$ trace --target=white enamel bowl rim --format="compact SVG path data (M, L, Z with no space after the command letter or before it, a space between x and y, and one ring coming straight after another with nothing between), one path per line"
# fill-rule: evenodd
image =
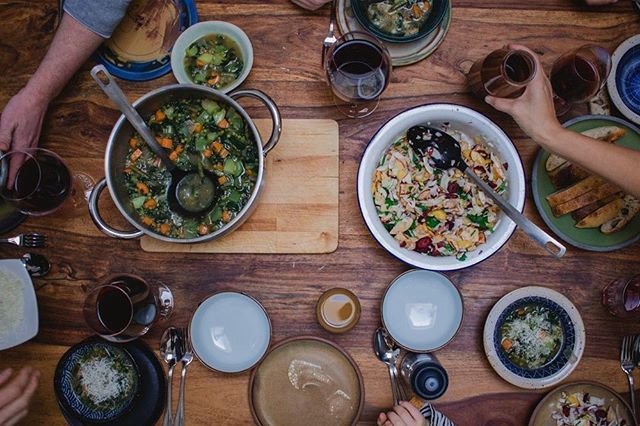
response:
M217 90L223 93L227 93L238 87L248 76L252 68L254 59L253 48L250 39L242 29L235 25L224 21L204 21L193 25L186 29L177 39L172 49L171 56L171 65L173 73L177 81L182 84L196 84L187 75L184 65L184 61L186 50L190 44L207 35L222 34L231 38L236 42L241 51L244 64L242 72L234 82L223 88Z
M490 364L497 374L509 383L524 389L542 389L556 385L570 375L578 365L584 352L586 336L584 324L577 308L568 298L556 291L545 287L529 286L517 289L503 296L492 308L485 323L483 335L483 341L485 353ZM494 331L498 319L504 310L513 303L520 299L531 296L545 298L554 302L564 309L573 323L575 330L575 343L572 355L566 365L556 373L544 378L523 378L510 371L501 362L495 349L494 338Z
M262 304L255 298L243 292L228 290L224 290L212 294L203 300L198 306L191 317L189 325L189 338L192 344L194 354L199 361L206 367L217 372L234 374L246 372L259 364L266 355L271 344L272 336L272 327L271 320L268 313ZM223 297L228 294L241 296L247 299L255 305L256 309L260 311L265 317L267 325L267 341L265 346L253 358L251 364L246 366L240 370L232 370L223 368L215 365L216 360L205 360L202 352L199 356L197 349L198 344L194 341L192 331L194 327L194 320L198 312L208 303L216 298Z
M453 340L461 328L464 317L464 302L462 294L456 285L444 274L437 272L420 269L411 269L401 274L391 281L387 287L381 300L380 307L380 314L383 325L395 343L402 348L408 351L416 353L429 353L441 349ZM458 297L460 304L459 320L457 325L446 341L441 342L436 346L420 348L413 348L393 336L392 331L393 327L389 327L388 321L385 322L384 315L384 308L388 293L391 288L398 283L406 279L410 275L425 275L425 281L431 278L447 284L454 289Z
M619 93L617 85L617 72L620 60L628 51L640 43L640 35L634 35L621 43L616 49L612 55L612 65L610 73L607 80L607 88L611 99L614 104L623 115L634 123L640 124L640 116L629 108L622 99Z
M0 351L14 347L23 343L31 339L37 335L39 326L39 322L37 300L32 280L23 263L18 259L4 259L0 261L0 270L16 277L22 283L23 299L23 317L20 323L15 330L0 336Z
M513 143L502 129L485 116L470 108L453 104L428 104L407 110L397 115L381 127L371 139L362 157L358 171L357 186L358 200L361 213L370 232L382 247L395 257L415 267L435 271L452 271L472 266L488 258L499 250L508 241L517 226L501 212L500 221L494 233L487 238L487 242L473 252L469 252L465 261L458 261L455 256L439 257L429 256L402 248L383 226L379 219L371 192L373 175L381 157L387 151L388 147L412 126L429 122L433 125L449 122L453 130L465 130L460 128L465 127L473 130L474 134L467 135L472 137L482 136L495 145L493 149L499 152L502 160L508 163L508 201L518 210L522 212L524 207L526 190L523 164Z

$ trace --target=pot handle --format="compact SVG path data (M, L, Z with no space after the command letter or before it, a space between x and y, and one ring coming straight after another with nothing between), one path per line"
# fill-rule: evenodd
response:
M260 100L270 111L273 127L272 133L269 139L263 148L265 156L274 148L279 141L282 129L282 120L280 112L274 101L266 94L260 90L252 89L246 89L242 90L239 90L229 94L230 97L235 100L244 97L251 97Z
M99 199L102 192L107 186L106 179L103 179L97 183L91 192L88 203L90 216L97 227L105 234L113 238L124 239L136 239L141 237L144 233L138 230L134 231L122 231L114 229L105 222L99 213L98 204Z

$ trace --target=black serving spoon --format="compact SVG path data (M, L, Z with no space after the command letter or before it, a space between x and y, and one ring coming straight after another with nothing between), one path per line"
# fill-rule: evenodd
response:
M505 213L508 217L530 237L552 255L558 258L562 257L566 251L565 246L560 243L530 221L520 212L508 203L473 171L466 163L462 157L460 144L457 140L444 131L430 127L420 125L410 128L407 132L407 138L414 151L423 157L428 153L430 165L436 168L446 170L453 168L457 168L474 181Z
M129 102L115 81L103 65L97 65L91 71L91 75L108 97L112 100L149 147L171 174L171 183L167 191L167 199L172 210L189 217L200 216L211 208L216 198L215 176L206 170L196 171L185 171L177 167L175 163L170 160L165 150L159 145L151 131L142 118Z

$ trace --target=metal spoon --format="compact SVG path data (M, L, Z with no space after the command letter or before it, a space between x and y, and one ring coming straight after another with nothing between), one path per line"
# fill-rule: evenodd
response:
M184 413L185 409L184 405L185 387L187 368L189 364L193 361L193 354L190 341L188 334L188 329L182 328L178 330L180 338L182 356L181 359L182 366L179 393L178 407L174 425L177 426L184 426Z
M399 401L403 399L400 395L398 377L398 372L396 363L399 353L399 349L395 349L388 346L386 339L386 331L382 328L378 328L374 334L374 339L373 343L374 351L379 360L386 364L388 366L390 378L394 406L398 405Z
M552 255L558 258L562 257L566 251L565 247L529 220L521 213L508 203L486 183L471 170L462 157L460 145L457 140L444 131L425 126L414 126L407 131L407 137L414 150L421 155L430 154L430 164L437 168L447 170L451 168L456 168L463 172L477 184L505 213L509 218L531 238Z
M26 253L20 259L30 276L35 277L41 277L46 275L50 271L51 265L47 259L43 256L39 254L31 253Z
M174 162L170 160L165 150L159 145L151 131L143 119L129 102L115 81L103 65L97 65L91 71L91 75L105 93L119 109L133 127L141 136L147 145L160 160L172 176L171 183L167 192L167 197L170 207L184 216L192 217L200 215L207 210L214 204L216 196L216 185L212 173L202 169L201 173L181 170ZM187 197L197 197L199 202L197 207L186 205L184 197L180 196L182 186Z
M174 327L168 327L162 335L160 352L162 357L168 366L165 411L163 422L163 426L173 426L172 403L172 380L174 368L179 358L178 355L179 346L177 329Z

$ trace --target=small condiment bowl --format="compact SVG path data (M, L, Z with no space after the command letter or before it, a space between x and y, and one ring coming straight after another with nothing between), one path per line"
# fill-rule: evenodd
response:
M230 84L217 90L223 93L227 93L238 87L248 76L252 68L254 55L251 41L244 31L235 25L222 21L205 21L191 26L180 35L173 46L171 56L171 65L173 73L177 81L182 84L194 84L187 72L185 66L185 57L186 51L192 43L204 37L220 34L233 40L237 45L240 51L240 55L244 65L242 71L237 79Z
M361 311L361 305L356 295L347 289L341 288L333 288L324 292L320 297L316 305L316 312L317 320L322 327L329 332L338 334L345 333L353 329L359 320ZM341 313L347 317L343 319L332 318L329 312L330 304L343 303L343 308L336 309L340 311L348 306L349 308L348 312Z

